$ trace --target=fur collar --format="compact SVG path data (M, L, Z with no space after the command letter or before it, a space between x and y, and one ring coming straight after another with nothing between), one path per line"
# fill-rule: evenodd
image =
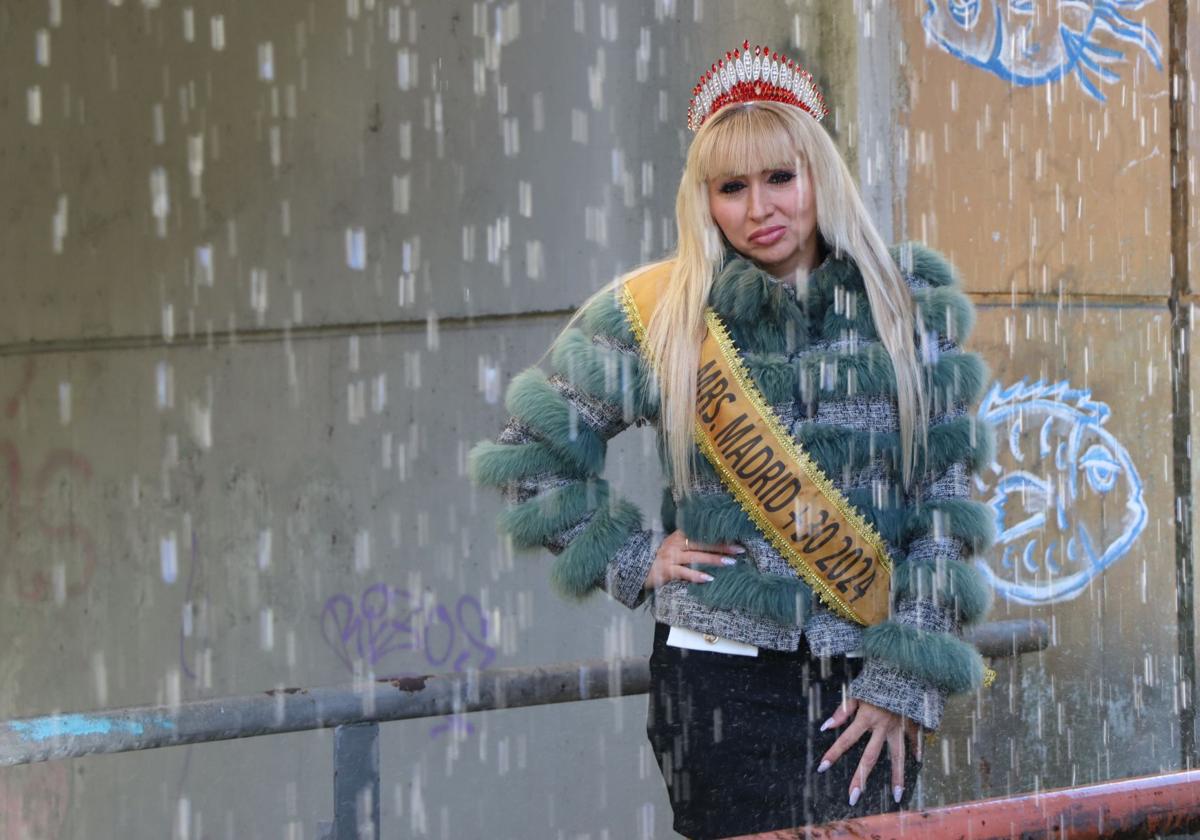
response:
M834 341L854 329L860 338L871 340L877 337L866 296L864 280L854 259L825 245L825 257L808 275L800 289L788 281L780 280L728 246L709 293L709 303L730 328L740 349L752 352L790 352L817 341ZM896 244L888 250L895 264L905 274L918 305L931 323L938 324L946 309L959 310L965 306L954 293L960 289L959 279L951 264L939 252L912 241ZM839 289L856 297L853 307L834 306ZM954 312L956 321L967 321L967 313Z

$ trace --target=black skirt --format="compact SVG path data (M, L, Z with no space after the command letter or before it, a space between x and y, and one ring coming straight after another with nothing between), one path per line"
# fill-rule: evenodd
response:
M666 645L669 625L657 623L651 658L647 732L667 787L674 814L674 830L692 840L700 840L823 823L904 808L912 797L920 765L906 743L905 790L900 804L893 801L889 752L886 745L856 806L848 805L850 781L870 737L865 735L822 775L815 769L842 729L818 730L840 704L845 687L862 666L859 658L813 656L804 639L798 651L787 653L761 648L757 657L683 649Z

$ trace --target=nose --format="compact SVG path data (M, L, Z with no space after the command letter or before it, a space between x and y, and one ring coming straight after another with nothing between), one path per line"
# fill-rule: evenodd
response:
M749 216L754 219L762 219L767 217L773 208L769 201L769 197L765 189L756 181L751 181L749 185L748 212Z

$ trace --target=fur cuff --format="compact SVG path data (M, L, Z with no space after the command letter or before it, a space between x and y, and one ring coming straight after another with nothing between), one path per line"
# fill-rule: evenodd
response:
M544 473L554 473L573 478L584 478L586 474L576 469L547 445L537 441L520 444L507 444L484 440L477 443L468 454L468 473L471 481L478 486L504 487L508 482L531 478Z
M866 629L863 634L863 650L865 656L879 660L911 676L924 681L950 695L972 691L982 685L984 669L982 658L974 646L948 633L930 632L891 621L887 621Z
M555 590L563 596L580 600L589 595L605 579L608 564L632 533L641 526L641 514L636 506L626 500L618 500L615 504L601 506L586 527L555 560L551 573L551 583Z
M964 624L973 624L983 619L990 609L992 594L978 570L961 560L940 559L911 560L897 563L892 580L892 591L895 599L934 600L940 604L953 607L959 620Z
M628 396L633 416L652 419L658 416L659 398L657 385L640 356L594 343L579 330L569 330L555 345L551 354L552 368L574 386L595 398L621 406Z
M540 492L532 498L500 513L498 517L498 524L501 530L511 535L515 545L521 548L536 548L577 523L594 508L607 504L609 497L609 484L601 478L587 482L577 481Z
M512 415L536 431L549 446L569 460L578 468L590 474L598 474L602 468L606 451L605 442L582 421L572 422L569 405L559 392L548 382L545 374L539 368L528 368L514 377L506 393L506 406Z

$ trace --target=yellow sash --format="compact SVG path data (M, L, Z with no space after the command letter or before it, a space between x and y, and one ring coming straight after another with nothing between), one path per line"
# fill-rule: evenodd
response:
M834 485L780 421L757 388L719 316L711 308L705 312L707 332L701 345L697 382L695 441L726 487L769 542L830 608L848 619L870 627L888 618L891 565L882 538ZM640 344L645 344L645 327L670 276L673 261L665 262L627 281L621 289L622 304Z

